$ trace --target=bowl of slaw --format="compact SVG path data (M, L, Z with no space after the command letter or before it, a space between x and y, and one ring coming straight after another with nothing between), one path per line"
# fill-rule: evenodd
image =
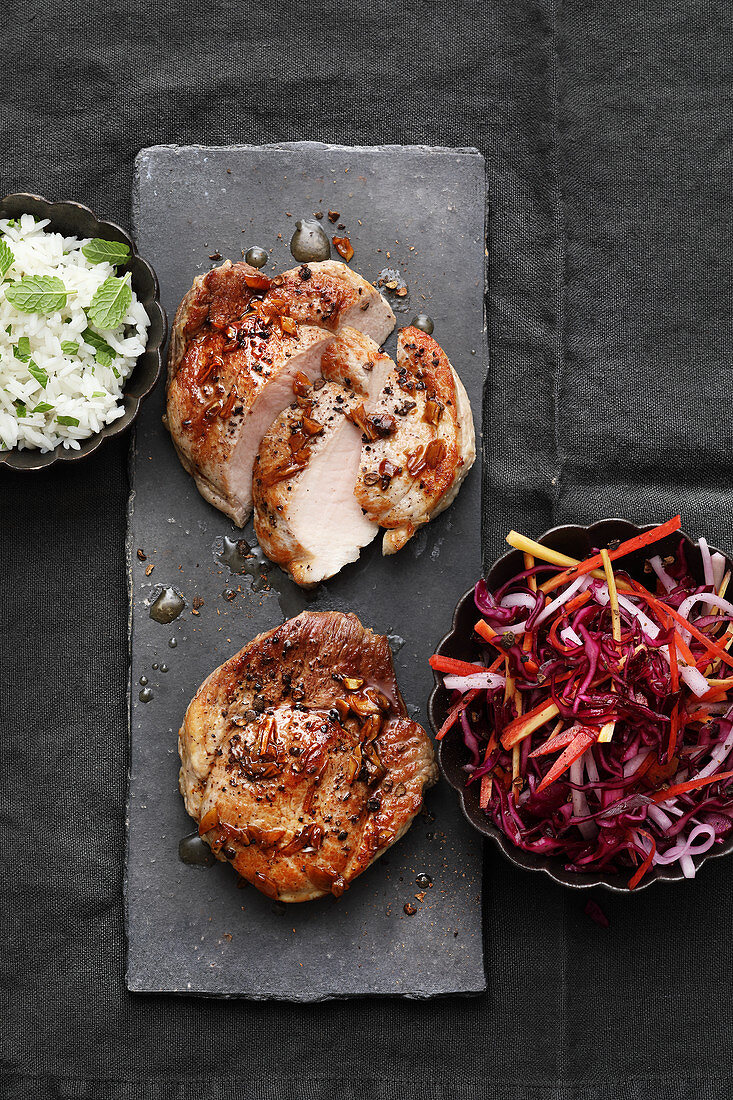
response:
M661 524L642 526L614 517L587 526L567 525L548 530L535 541L511 531L506 540L513 546L457 604L452 625L431 659L436 682L428 705L443 774L457 792L467 820L520 868L546 873L565 886L630 892L656 882L693 878L703 861L733 849L733 602L725 599L733 563L724 553L682 532L680 516Z

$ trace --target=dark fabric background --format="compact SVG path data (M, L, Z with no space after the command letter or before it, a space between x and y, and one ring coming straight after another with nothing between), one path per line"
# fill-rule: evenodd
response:
M647 0L640 4L537 0L372 3L352 11L332 0L294 6L213 0L204 5L9 0L3 24L2 185L85 202L128 225L134 153L147 144L261 142L303 138L370 144L386 141L478 146L488 164L491 371L485 413L485 553L491 558L510 524L535 535L552 523L618 514L649 521L682 510L686 527L733 551L729 523L731 497L731 265L733 28L728 0ZM731 1096L730 912L733 901L729 860L710 863L694 884L655 888L631 899L597 895L612 924L603 931L582 913L585 898L517 871L487 851L487 952L490 993L483 998L418 1004L379 1000L311 1007L132 997L124 991L122 873L126 755L126 597L123 550L127 485L124 447L109 446L83 466L39 476L0 478L2 579L3 918L3 1097L98 1100L288 1100L495 1097L499 1100L629 1100Z

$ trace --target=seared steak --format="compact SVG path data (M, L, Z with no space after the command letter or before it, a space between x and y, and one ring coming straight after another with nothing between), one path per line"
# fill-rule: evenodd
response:
M424 730L409 718L397 685L387 639L364 628L354 614L307 612L256 638L208 677L189 706L178 738L181 761L180 784L186 807L215 854L268 896L289 902L309 900L330 893L338 895L406 831L422 804L423 792L438 779L432 746Z

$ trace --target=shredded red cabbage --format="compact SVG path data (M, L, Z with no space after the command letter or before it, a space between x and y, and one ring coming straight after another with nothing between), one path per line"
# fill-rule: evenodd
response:
M468 751L467 784L480 784L480 801L487 814L519 849L556 856L570 872L600 871L631 875L632 887L650 867L678 862L687 878L695 875L694 858L721 844L733 827L733 779L715 778L733 768L733 670L717 651L664 612L678 609L690 595L724 595L727 579L723 557L706 553L705 572L719 580L701 584L691 573L682 541L672 556L651 559L642 584L618 568L614 575L619 594L620 625L613 636L612 597L607 582L587 574L544 595L537 585L563 571L559 566L537 562L491 593L483 579L476 584L475 601L492 644L481 641L482 664L500 674L498 686L482 688L455 717ZM733 602L688 600L686 620L726 654L733 630ZM521 737L530 716L548 704L554 706L549 718ZM468 692L459 688L450 695L453 708ZM702 784L693 789L675 790L693 778Z

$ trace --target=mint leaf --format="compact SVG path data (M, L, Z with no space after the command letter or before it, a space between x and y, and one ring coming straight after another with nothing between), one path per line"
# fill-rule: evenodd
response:
M22 362L27 362L30 358L30 343L29 338L25 336L21 336L18 341L18 343L14 348L14 352L15 358L19 359Z
M31 359L28 364L28 368L29 372L44 389L48 382L48 375L46 371L36 365L34 361Z
M3 277L14 261L14 255L12 251L5 241L0 238L0 278Z
M113 265L122 265L129 259L130 251L128 245L115 241L109 241L96 237L83 246L81 250L83 254L91 263L96 264L106 261Z
M77 418L70 416L58 415L56 418L57 422L62 425L78 427L80 422Z
M32 411L34 413L45 413L53 410L54 406L48 403L42 402L37 405Z
M23 418L27 416L27 410L26 405L22 402L18 400L14 402L16 413L18 418Z
M60 346L62 354L67 355L76 355L79 351L79 344L73 341L62 341Z
M20 228L20 220L12 218L7 222L8 228Z
M15 308L24 313L50 314L63 308L67 301L67 292L61 279L55 276L29 276L7 286L5 290L5 297Z
M120 378L120 374L118 370L113 366L112 367L112 371L115 377L118 379Z
M89 328L86 328L82 335L84 341L94 347L95 351L95 359L101 366L106 367L111 366L116 358L116 353L112 347L99 335Z
M132 292L127 278L121 279L110 275L101 285L94 294L87 313L89 320L97 327L103 330L113 329L120 324L129 309L132 299Z
M91 394L92 398L94 398L105 397L106 395L105 391L96 391Z

